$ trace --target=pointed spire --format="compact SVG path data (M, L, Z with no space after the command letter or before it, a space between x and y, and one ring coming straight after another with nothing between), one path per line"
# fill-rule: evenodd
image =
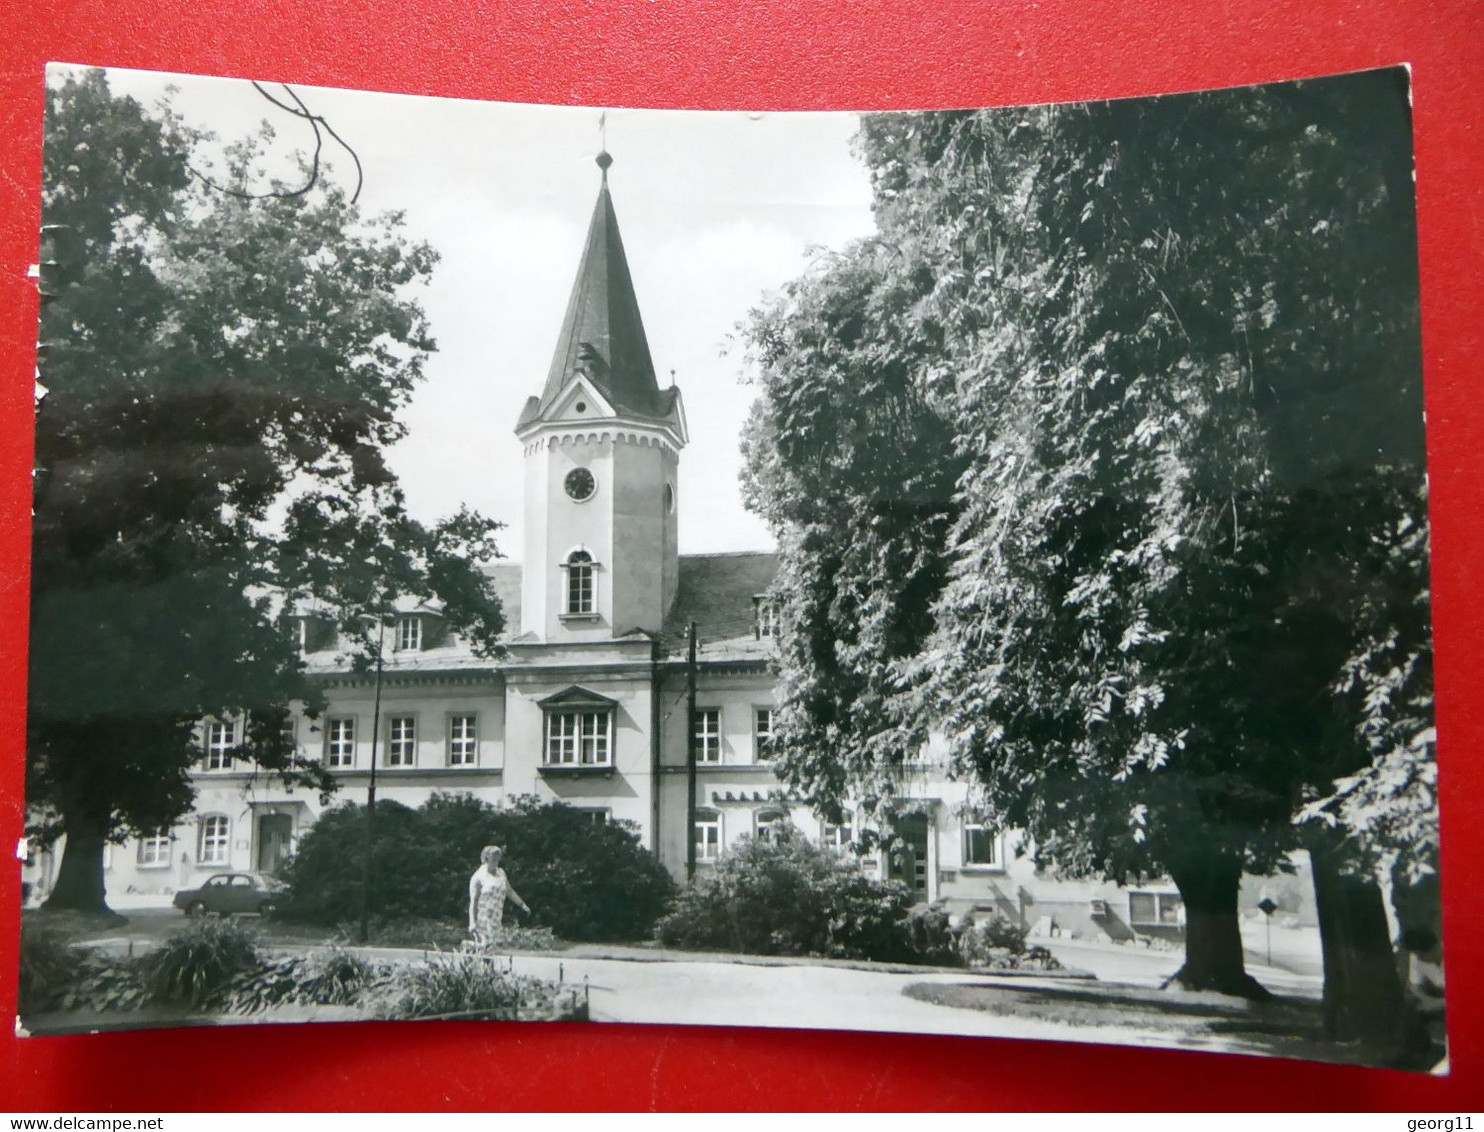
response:
M596 157L602 180L575 281L558 338L554 358L538 403L528 406L522 423L547 410L576 373L583 373L619 412L657 418L669 414L659 389L606 177L613 160L605 148Z

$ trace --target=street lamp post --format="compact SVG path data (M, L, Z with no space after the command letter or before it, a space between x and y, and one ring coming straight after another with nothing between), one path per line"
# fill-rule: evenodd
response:
M382 685L385 618L378 612L378 632L375 659L373 713L369 776L368 782L362 867L359 934L361 944L369 941L370 896L373 872L372 865L376 796L380 712Z

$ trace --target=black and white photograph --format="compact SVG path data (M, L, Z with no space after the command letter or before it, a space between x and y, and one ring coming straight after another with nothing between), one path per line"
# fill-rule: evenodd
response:
M900 1032L1149 1046L1447 1073L1422 362L1409 71L1402 69L1120 101L948 111L761 113L497 104L56 64L46 74L19 1028L30 1037L166 1027L406 1020L605 1022Z

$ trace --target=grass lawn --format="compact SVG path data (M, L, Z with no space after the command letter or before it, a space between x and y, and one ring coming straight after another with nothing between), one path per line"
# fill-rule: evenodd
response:
M947 983L914 983L905 988L906 996L938 1005L1010 1017L1035 1019L1065 1025L1070 1030L1107 1029L1107 1037L1071 1035L1086 1040L1119 1041L1118 1030L1136 1030L1159 1036L1172 1045L1206 1049L1218 1045L1226 1051L1322 1061L1375 1065L1383 1059L1376 1049L1332 1042L1324 1036L1321 1004L1311 999L1279 997L1267 1002L1253 1002L1225 995L1093 982L1067 983L1051 987L1013 987Z

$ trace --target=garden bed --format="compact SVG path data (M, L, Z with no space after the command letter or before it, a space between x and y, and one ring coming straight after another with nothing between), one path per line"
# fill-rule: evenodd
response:
M548 1021L585 1020L588 1014L586 991L513 975L488 953L437 951L407 964L372 961L337 946L296 954L262 952L256 934L231 919L195 922L145 954L121 956L72 945L54 933L32 927L23 934L19 1011L25 1031L34 1034L275 1021L459 1018L473 1020Z

